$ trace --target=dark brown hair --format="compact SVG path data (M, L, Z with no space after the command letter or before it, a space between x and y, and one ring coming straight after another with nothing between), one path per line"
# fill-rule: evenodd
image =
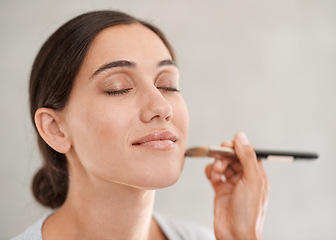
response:
M33 65L31 73L29 89L31 118L36 130L34 116L37 109L42 107L51 108L55 110L61 110L66 104L72 89L73 83L85 56L90 44L100 31L108 27L124 24L132 24L136 23L141 24L150 29L161 39L166 46L175 61L175 56L172 48L164 35L158 28L153 25L137 19L127 14L117 11L96 11L83 14L69 21L63 25L53 34L49 38L43 45L38 54ZM69 181L67 162L66 156L52 149L38 134L38 143L43 159L43 166L36 174L33 179L32 188L33 193L38 202L47 207L56 208L63 204L67 196Z

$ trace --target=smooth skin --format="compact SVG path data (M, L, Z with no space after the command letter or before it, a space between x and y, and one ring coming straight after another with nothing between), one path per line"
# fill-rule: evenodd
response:
M69 99L64 109L57 111L43 107L36 111L35 120L37 128L41 136L51 147L67 156L70 181L68 195L65 203L46 220L42 228L43 240L64 239L119 239L156 240L167 239L152 216L156 189L167 187L175 183L180 176L184 163L184 154L187 144L189 117L187 108L181 95L178 90L179 72L163 42L150 30L139 24L113 26L99 33L92 43L77 76ZM253 148L244 141L239 142L237 135L234 141L223 145L235 148L240 162L229 159L220 159L207 167L206 172L215 190L215 231L217 239L247 239L260 238L265 206L267 201L267 180L261 165L256 159ZM166 136L174 135L174 141L168 140L164 143L134 144L144 137L159 132ZM221 175L225 175L227 182L221 181Z

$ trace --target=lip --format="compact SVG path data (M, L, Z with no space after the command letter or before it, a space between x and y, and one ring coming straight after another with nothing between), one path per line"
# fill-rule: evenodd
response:
M177 140L177 136L172 132L167 130L162 131L156 130L146 134L137 140L132 143L132 146L142 146L157 149L168 149L172 148L174 144Z

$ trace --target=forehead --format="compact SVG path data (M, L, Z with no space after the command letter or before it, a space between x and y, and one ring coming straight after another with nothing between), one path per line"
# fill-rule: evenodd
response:
M137 24L120 25L109 27L100 32L95 38L92 43L87 54L87 59L96 59L98 58L104 61L104 59L109 61L122 59L129 60L136 62L146 59L160 60L165 59L170 59L171 56L167 48L159 37L152 31L143 25L136 23Z

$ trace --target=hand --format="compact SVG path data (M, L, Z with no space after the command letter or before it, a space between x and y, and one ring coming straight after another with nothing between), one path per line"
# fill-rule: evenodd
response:
M215 162L206 166L206 174L212 185L215 191L214 212L214 224L215 234L217 239L237 239L241 240L262 239L262 230L268 199L268 195L269 183L264 169L261 162L257 160L256 155L252 147L249 143L244 133L237 133L233 142L223 142L220 146L233 148L235 150L237 157L216 157Z

